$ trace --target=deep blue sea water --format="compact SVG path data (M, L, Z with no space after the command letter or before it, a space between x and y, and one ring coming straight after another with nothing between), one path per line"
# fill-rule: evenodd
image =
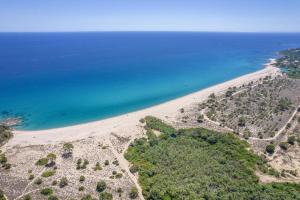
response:
M277 51L293 47L300 47L300 34L215 33L145 32L126 32L112 33L0 33L0 107L1 117L14 116L22 116L25 121L18 129L31 130L53 128L87 122L101 119L137 110L167 101L227 80L252 72L262 68L262 64L267 62L269 58L276 57Z

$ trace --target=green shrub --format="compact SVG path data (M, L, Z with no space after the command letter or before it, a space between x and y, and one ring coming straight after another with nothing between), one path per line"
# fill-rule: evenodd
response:
M34 182L37 186L38 185L42 184L42 179L41 178L37 178Z
M0 200L6 200L4 193L0 188Z
M55 180L53 181L52 182L53 187L54 186L57 185L57 181Z
M41 176L45 178L53 176L55 173L55 171L53 170L50 170L43 172Z
M288 143L286 142L281 142L279 145L281 149L286 150L288 149Z
M118 179L122 178L123 174L122 173L118 173L114 176Z
M31 196L28 194L24 196L23 200L32 200ZM1 198L0 197L0 199L1 199Z
M112 162L115 166L119 166L119 161L117 160L115 160Z
M80 176L79 180L81 183L85 181L85 177L83 176L84 175Z
M137 172L138 172L138 167L134 165L132 165L129 169L132 174L133 172L133 174Z
M80 191L84 191L85 189L85 187L84 186L80 186L78 190Z
M145 124L145 120L146 119L142 118L138 121L143 124L144 122Z
M246 125L246 119L244 117L240 117L238 121L238 125L242 127Z
M112 200L113 198L112 194L107 192L102 192L101 194L100 192L99 199L100 200Z
M50 188L46 188L42 189L40 193L43 195L48 196L53 194L53 190Z
M92 196L89 194L81 198L81 200L93 200Z
M129 196L131 199L136 199L138 196L138 191L136 187L132 187L130 191Z
M106 188L107 186L105 182L103 181L101 181L97 183L96 190L98 192L103 192Z
M58 200L58 197L54 196L55 195L50 195L48 198L48 200Z
M266 152L270 154L273 154L275 150L275 146L272 144L270 144L266 146Z
M11 138L13 137L13 134L11 130L8 126L2 125L0 125L0 146L1 146L5 143Z
M28 179L31 180L33 180L34 179L34 175L32 174L30 174Z
M48 161L48 158L42 158L38 160L38 161L34 164L38 166L43 166L47 165Z
M107 160L105 160L104 165L107 166L109 165L109 161Z
M289 136L288 139L288 143L292 145L294 145L295 141L296 141L296 137L294 136Z
M60 188L62 188L68 185L68 179L66 177L62 177L60 180L59 185Z
M102 170L102 167L101 167L99 162L97 162L94 168L94 171Z

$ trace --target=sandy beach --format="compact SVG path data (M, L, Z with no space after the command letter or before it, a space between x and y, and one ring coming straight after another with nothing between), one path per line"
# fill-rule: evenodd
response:
M54 144L60 142L73 141L96 136L105 139L112 133L116 133L123 136L129 136L134 137L142 132L142 124L138 121L142 118L148 115L154 116L170 122L175 119L179 111L179 109L184 108L204 100L212 93L218 94L226 91L228 87L239 86L269 75L273 75L280 73L278 68L272 66L274 59L270 59L270 63L266 64L265 67L260 70L225 82L199 91L146 109L98 121L60 128L37 131L14 131L14 137L5 146L8 148L12 147L16 145L22 146L33 145Z

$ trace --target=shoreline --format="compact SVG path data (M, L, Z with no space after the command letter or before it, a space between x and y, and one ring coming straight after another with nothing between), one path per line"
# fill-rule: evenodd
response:
M175 119L180 109L205 100L212 93L219 94L225 92L230 87L239 86L269 75L274 75L279 73L281 69L271 66L277 61L271 58L269 63L265 64L263 68L255 72L244 75L236 78L195 92L148 108L113 117L101 120L75 125L52 129L28 131L14 130L14 136L5 146L5 147L36 145L54 144L64 142L69 142L95 136L103 138L104 140L109 137L112 132L127 137L133 137L142 133L142 128L139 120L149 114L167 121L171 121Z

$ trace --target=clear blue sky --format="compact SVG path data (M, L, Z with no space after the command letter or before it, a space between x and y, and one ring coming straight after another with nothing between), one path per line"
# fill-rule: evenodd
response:
M12 32L17 31L109 31L231 31L254 32L300 32L300 0L1 0L0 5L0 31Z

